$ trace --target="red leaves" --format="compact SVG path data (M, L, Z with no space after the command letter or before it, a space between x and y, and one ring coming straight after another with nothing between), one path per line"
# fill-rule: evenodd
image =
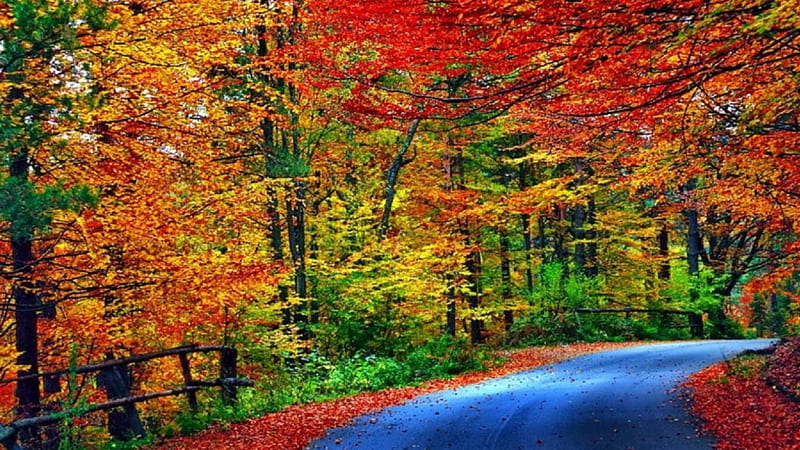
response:
M794 339L778 347L773 356L767 370L766 376L769 383L775 385L778 389L797 400L800 399L800 339Z
M704 429L718 438L717 449L761 448L780 449L795 449L800 447L800 405L768 385L764 375L760 369L764 363L754 359L727 365L723 363L716 364L692 376L688 384L692 389L692 411L702 419ZM797 384L800 378L797 368L800 358L796 351L798 342L781 346L770 359L770 373L778 372L791 378L793 382L785 378L785 382Z
M466 373L449 380L433 380L419 387L389 389L373 393L364 393L341 399L320 403L290 406L286 410L221 428L214 428L190 437L183 437L163 443L159 449L240 449L271 448L288 450L301 449L311 441L324 435L325 430L346 424L356 417L391 406L403 403L411 398L437 391L466 385L563 360L583 354L635 345L635 343L592 343L547 347L541 347L505 352L501 356L508 358L504 363L487 371Z

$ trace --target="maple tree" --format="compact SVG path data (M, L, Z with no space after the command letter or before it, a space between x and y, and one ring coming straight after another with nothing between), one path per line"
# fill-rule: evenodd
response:
M27 342L19 362L27 373L67 366L72 347L82 347L80 363L104 357L210 339L226 341L242 315L240 304L277 284L272 267L245 249L253 242L236 219L240 212L226 207L233 193L225 167L214 163L217 152L214 137L220 134L208 101L213 85L198 75L207 73L214 58L230 53L240 41L231 26L209 18L212 12L224 17L238 11L229 4L197 16L194 3L172 4L167 12L158 5L117 5L100 9L63 2L48 15L48 3L24 3L8 10L9 30L41 41L3 46L10 55L3 72L5 93L17 99L6 104L7 131L24 130L3 140L11 171L4 181L3 227L11 237L4 272L7 285L35 307L16 309L23 317L16 317L17 340ZM40 397L37 378L18 382L19 403L35 413ZM196 48L201 36L212 31L219 32L215 47ZM195 21L195 26L181 28L172 20L182 15ZM42 17L41 23L19 26L32 17ZM40 310L47 312L48 322L35 319ZM37 340L47 344L40 352L36 347ZM19 89L37 90L21 96ZM251 12L238 10L245 17Z
M676 213L683 209L689 223L690 273L697 274L701 256L722 281L717 293L723 299L745 278L779 264L781 233L765 237L764 223L759 219L738 223L738 216L748 216L755 206L734 200L730 182L736 178L737 195L750 195L752 185L723 172L712 175L718 160L747 134L730 128L723 139L720 127L727 113L717 104L749 104L752 87L764 81L758 74L770 74L773 63L780 72L792 55L792 34L786 27L786 5L757 5L732 2L684 2L673 6L631 1L623 4L506 2L488 8L473 2L455 2L434 6L411 2L339 8L335 5L319 2L325 39L315 57L335 68L322 74L322 79L343 81L352 88L347 108L382 120L412 117L435 119L465 118L480 112L500 111L528 119L534 125L526 130L563 159L570 155L574 166L591 157L590 170L629 184L632 193L658 203L661 241L670 235L666 225L682 221ZM572 219L570 228L561 227L553 241L555 253L564 260L567 234L574 240L574 257L581 267L588 251L593 254L597 236L585 242L585 210L597 208L594 200L589 198L555 215ZM661 278L669 271L665 258L670 255L668 244L660 246ZM348 60L345 53L361 42L369 51ZM791 116L783 116L779 129L792 135ZM702 197L686 188L702 179ZM706 149L714 141L719 148L710 155ZM535 85L540 88L535 94L525 89ZM679 152L697 157L669 156ZM434 22L435 34L425 27ZM385 33L387 27L401 32ZM760 56L765 51L775 59ZM775 205L770 200L758 205ZM736 210L730 218L731 204Z

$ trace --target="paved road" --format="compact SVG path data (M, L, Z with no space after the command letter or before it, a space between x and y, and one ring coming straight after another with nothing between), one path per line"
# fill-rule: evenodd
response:
M330 430L328 436L312 443L310 449L446 449L469 450L476 449L709 449L713 441L707 437L699 437L675 389L688 374L745 350L767 347L772 341L764 340L745 341L711 341L647 345L582 356L559 364L417 398L409 403L360 418L351 426Z

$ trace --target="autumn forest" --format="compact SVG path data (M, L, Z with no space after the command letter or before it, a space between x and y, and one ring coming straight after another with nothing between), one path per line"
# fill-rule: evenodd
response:
M258 408L269 409L318 396L401 384L467 369L501 346L590 341L781 336L800 332L800 238L793 229L800 224L800 8L798 0L550 0L396 0L347 2L324 0L0 0L0 423L41 414L53 405L73 409L104 396L92 379L72 372L57 380L33 375L187 345L233 346L239 352L239 374L255 382ZM149 393L182 384L180 364L154 361L133 369L131 389ZM169 397L141 405L143 422L164 432L180 423L183 398ZM211 355L196 355L191 362L198 373L219 371ZM78 426L88 429L98 420L89 415ZM106 439L83 434L71 440ZM319 375L313 387L300 381Z

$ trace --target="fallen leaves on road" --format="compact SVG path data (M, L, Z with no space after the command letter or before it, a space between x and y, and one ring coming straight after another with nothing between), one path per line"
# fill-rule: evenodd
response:
M434 380L417 387L396 388L370 393L365 393L336 400L320 403L291 406L280 412L270 414L243 422L218 426L191 436L172 439L160 444L159 449L190 449L194 450L209 449L279 449L286 450L303 448L313 440L324 435L325 430L346 424L356 417L391 406L401 404L412 398L437 391L462 386L561 361L580 355L630 346L639 343L590 343L534 348L503 352L504 362L488 371L466 373L447 380Z
M768 360L762 359L717 363L691 376L687 384L691 388L692 412L701 419L704 431L711 433L718 439L716 447L721 450L735 450L749 448L759 448L777 450L800 449L800 404L769 384L766 379L774 372L780 373L782 384L794 387L800 386L800 341L796 340L779 348Z

